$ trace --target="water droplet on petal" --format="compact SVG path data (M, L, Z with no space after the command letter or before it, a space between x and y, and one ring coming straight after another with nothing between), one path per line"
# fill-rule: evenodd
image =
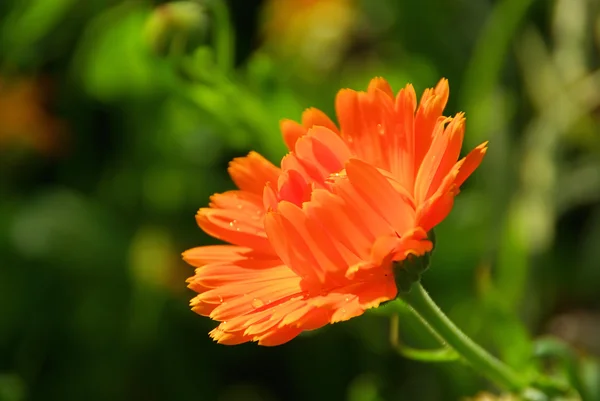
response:
M251 304L252 304L252 307L256 309L261 307L264 306L264 302L261 300L257 298L254 298Z
M348 297L346 297L345 300L345 302L349 302L350 298Z
M218 299L219 297L219 303L223 303L223 299L219 294Z

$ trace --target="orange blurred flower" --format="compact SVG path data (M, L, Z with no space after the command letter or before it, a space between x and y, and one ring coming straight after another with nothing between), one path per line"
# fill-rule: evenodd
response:
M45 109L43 104L46 95L46 91L41 80L35 79L21 79L10 82L0 77L0 149L14 144L23 145L43 154L51 154L57 150L60 135L63 128L62 123L50 115Z
M358 13L356 0L270 0L264 5L262 32L266 42L274 52L283 57L291 57L296 64L299 60L303 66L308 66L319 69L328 69L335 65L350 44L350 34L357 21Z
M441 116L449 94L447 81L443 80L433 89L426 90L417 109L415 90L409 84L395 96L385 79L377 78L371 81L367 92L341 90L336 101L340 129L323 113L315 109L307 109L300 124L287 120L282 122L283 137L291 152L282 159L281 170L256 153L232 161L229 172L240 190L214 195L209 208L199 209L196 221L205 232L232 244L200 247L185 251L183 258L197 269L188 286L199 294L191 302L193 311L221 322L210 337L227 345L257 340L261 345L276 345L288 341L300 333L360 315L366 310L397 297L393 268L410 255L422 255L433 249L426 233L447 216L460 186L479 164L486 150L485 143L458 162L464 131L463 114L448 118Z

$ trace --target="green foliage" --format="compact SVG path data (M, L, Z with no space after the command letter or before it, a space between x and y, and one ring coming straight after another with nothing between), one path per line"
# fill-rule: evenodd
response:
M60 24L74 4L74 0L26 0L19 2L14 2L11 9L2 19L0 27L0 46L3 50L2 54L4 62L9 65L14 65L9 72L14 72L13 67L23 67L32 62L39 62L43 56L43 52L36 52L46 35Z
M303 109L314 105L334 117L334 96L340 87L364 89L372 76L385 76L396 90L411 81L419 93L443 77L450 78L451 94L447 112L467 111L466 151L489 138L489 151L481 168L465 183L450 215L436 230L436 250L430 265L404 266L411 282L419 277L458 327L526 378L542 389L564 399L600 400L599 330L600 318L597 289L600 284L600 144L598 55L600 8L586 0L463 2L445 0L407 1L339 1L355 16L347 26L334 15L281 24L276 36L300 25L292 37L322 38L323 43L300 42L282 49L264 27L255 12L266 3L214 0L165 2L104 0L7 0L0 3L0 383L0 400L329 400L372 401L395 400L457 400L494 387L445 348L433 332L400 300L389 302L359 318L304 335L285 346L269 349L248 345L231 348L212 343L206 334L215 324L190 312L185 279L194 273L179 257L184 249L216 242L196 228L194 212L208 203L209 195L234 188L226 170L229 161L254 149L276 163L286 151L277 126L281 118L299 119ZM12 91L25 81L35 90ZM326 48L319 61L305 57ZM297 11L285 18L307 18ZM390 316L396 333L390 340Z
M145 24L152 10L144 3L119 5L104 12L92 20L87 27L79 46L79 53L75 60L76 68L80 73L82 82L91 96L104 101L113 101L124 96L145 97L157 92L161 89L161 81L159 77L160 65L151 58L143 40L142 32Z

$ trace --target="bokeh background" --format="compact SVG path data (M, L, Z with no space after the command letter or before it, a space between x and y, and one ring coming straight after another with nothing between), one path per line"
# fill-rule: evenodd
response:
M385 76L396 90L411 81L420 93L443 77L450 79L451 95L447 113L467 112L466 151L489 139L490 149L484 163L465 186L450 217L439 227L433 266L423 277L426 288L461 328L521 372L536 367L574 382L585 400L600 400L600 231L600 3L596 0L264 0L207 0L167 3L145 0L1 0L0 13L0 400L182 400L256 401L337 400L360 401L407 400L459 400L494 388L461 362L431 365L402 358L388 341L389 314L399 313L402 342L426 348L435 344L401 305L386 306L354 320L306 334L283 346L269 349L252 344L230 347L214 344L206 334L216 324L189 311L188 302L193 295L183 281L194 272L179 258L183 249L216 242L198 229L193 217L212 193L234 188L225 170L232 158L256 149L276 163L285 152L277 127L280 118L299 118L303 109L315 105L334 117L334 96L339 88L365 89L370 77Z

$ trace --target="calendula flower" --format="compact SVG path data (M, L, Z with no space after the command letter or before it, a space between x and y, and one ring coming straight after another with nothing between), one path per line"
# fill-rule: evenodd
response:
M396 297L395 268L410 255L419 256L431 251L433 245L426 234L448 214L460 186L479 164L486 150L485 143L458 162L464 130L463 114L450 118L441 116L449 93L447 81L442 80L436 88L425 91L418 109L414 89L409 84L395 96L385 80L373 79L367 92L341 90L336 101L340 129L320 111L311 108L304 113L302 125L287 120L282 123L283 138L290 149L278 168L256 153L232 161L229 171L239 190L213 195L209 208L200 209L196 220L204 231L231 244L200 247L185 251L183 258L197 269L188 286L199 294L191 302L193 311L221 322L210 337L227 345L256 340L262 345L277 345L288 341L300 333L360 315L366 310Z
M320 169L324 175L337 173L328 164L327 156L305 150L309 141L314 150L323 148L315 134L309 132L312 126L322 126L337 134L341 140L335 145L338 151L348 151L351 156L364 160L391 175L398 184L397 188L404 193L417 212L417 225L428 231L441 222L451 210L455 196L463 182L479 165L487 149L487 142L478 146L463 159L457 162L462 145L465 127L464 113L459 113L452 117L444 117L442 113L449 96L448 80L443 79L433 88L424 91L418 107L414 87L409 84L395 96L389 84L383 78L374 78L370 83L367 92L359 92L348 89L341 90L336 97L336 109L340 129L321 110L309 109L304 112L301 124L288 120L282 121L281 128L285 142L292 152L282 162L282 166L305 172L306 181L313 182L323 181L310 172Z

